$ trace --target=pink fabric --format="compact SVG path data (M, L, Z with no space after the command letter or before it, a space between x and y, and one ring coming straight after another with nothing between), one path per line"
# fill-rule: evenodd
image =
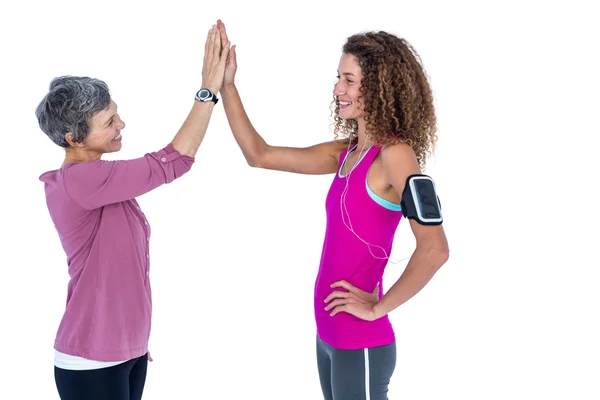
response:
M99 361L123 361L142 356L147 352L151 325L152 300L149 277L150 263L150 227L135 198L181 176L190 170L195 159L180 154L170 144L163 149L138 159L123 161L94 161L66 164L61 169L47 172L39 177L45 184L47 205L67 258L69 280L66 307L56 336L55 349L63 353Z
M346 177L339 177L339 169L335 176L326 200L327 225L319 270L315 285L314 300L314 307L318 336L330 346L341 349L361 349L391 344L395 339L394 331L387 316L371 322L365 321L343 311L332 317L329 311L325 311L325 299L333 290L329 285L340 280L345 280L364 291L372 292L379 281L381 297L383 293L382 276L388 260L375 259L371 254L367 245L360 241L344 224L343 217L347 225L351 225L356 233L367 242L384 248L389 257L395 232L402 215L401 211L393 211L384 207L373 200L367 191L366 182L368 170L381 148L372 146L349 176L348 188L345 203L348 214L342 212L340 198L346 186ZM373 246L371 250L378 258L386 256L382 250ZM343 151L340 158L340 167L343 165L347 152ZM334 290L345 290L339 287Z

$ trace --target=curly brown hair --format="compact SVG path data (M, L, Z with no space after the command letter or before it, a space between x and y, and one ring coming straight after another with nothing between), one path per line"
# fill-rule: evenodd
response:
M363 75L361 86L362 100L367 133L375 143L382 146L401 142L410 145L414 151L421 168L425 166L426 158L432 154L437 137L437 130L432 91L420 57L414 48L405 40L383 31L357 34L349 37L343 48L343 53L353 55L357 60ZM339 116L339 103L335 95L332 107L335 138L350 139L353 143L358 137L358 124L356 119L343 120Z

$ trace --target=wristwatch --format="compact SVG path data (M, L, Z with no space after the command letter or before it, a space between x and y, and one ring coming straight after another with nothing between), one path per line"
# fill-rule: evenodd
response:
M210 90L206 88L202 88L196 93L195 98L198 101L202 102L213 101L216 105L218 101L219 100L215 94Z

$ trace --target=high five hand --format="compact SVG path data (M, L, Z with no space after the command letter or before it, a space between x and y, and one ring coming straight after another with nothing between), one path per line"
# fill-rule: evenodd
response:
M225 72L224 77L223 86L232 85L234 84L234 80L237 67L236 53L235 51L236 47L235 45L230 48L229 55L227 59ZM228 37L224 23L220 19L217 22L217 27L219 31L222 45L229 43Z
M230 50L230 43L226 40L223 44L220 38L219 28L214 24L213 27L209 30L205 46L205 50L202 74L202 87L210 89L213 93L217 93L220 90L223 83L227 58Z

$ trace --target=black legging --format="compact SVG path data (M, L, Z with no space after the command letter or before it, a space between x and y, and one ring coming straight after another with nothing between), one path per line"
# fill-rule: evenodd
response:
M388 400L388 386L396 365L396 346L395 342L384 346L380 346L367 349L351 350L345 350L334 348L317 337L317 363L322 391L325 400Z
M111 367L91 370L67 370L55 367L55 380L61 400L141 400L146 377L148 359L145 355Z

